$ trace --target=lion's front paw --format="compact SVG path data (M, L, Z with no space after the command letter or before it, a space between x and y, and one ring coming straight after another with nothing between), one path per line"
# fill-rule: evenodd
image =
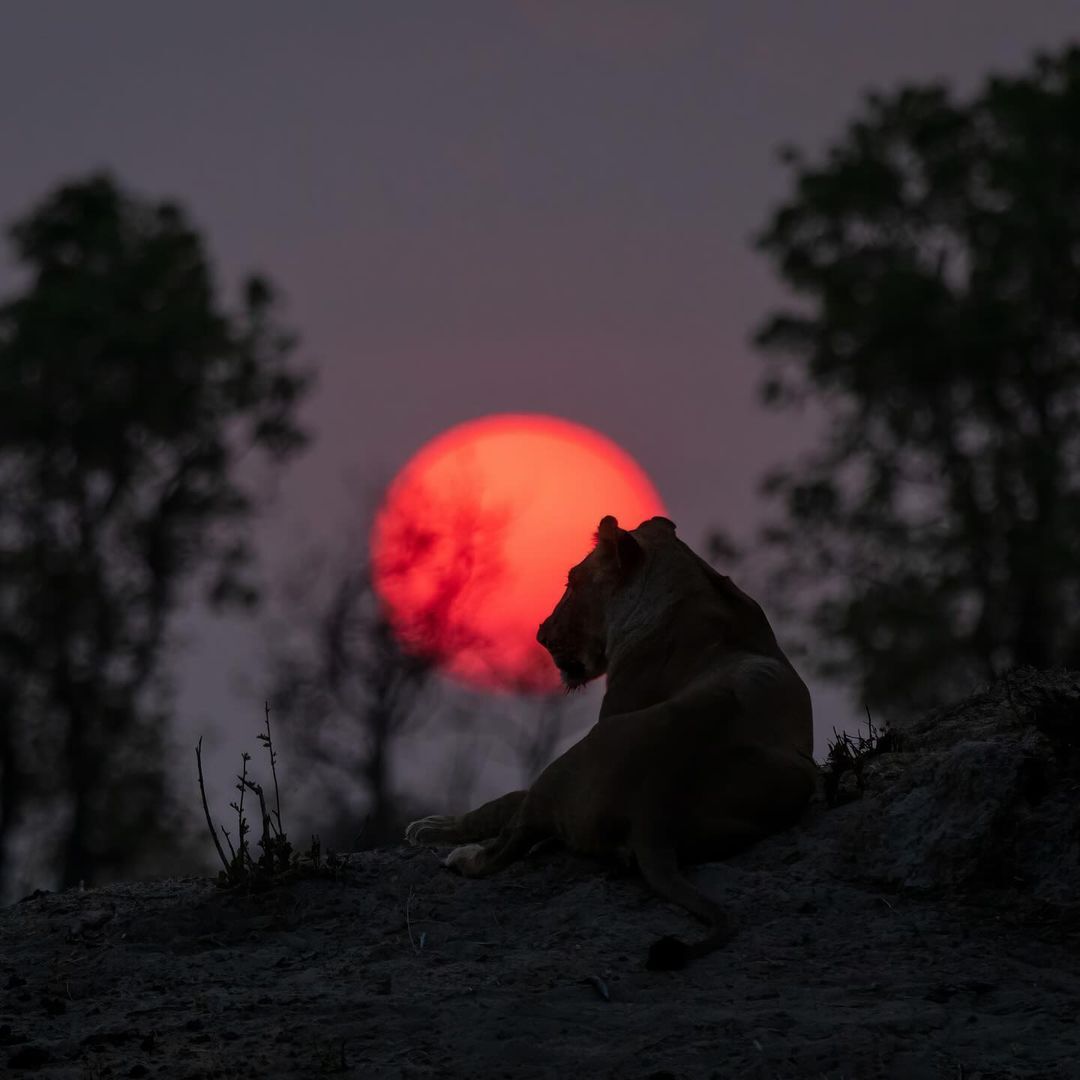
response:
M460 846L451 851L444 861L445 866L467 876L471 876L475 871L483 855L485 849L483 844L475 843Z
M405 832L405 839L408 844L416 845L427 842L438 842L439 838L453 832L457 819L451 816L432 815L413 822L408 825Z

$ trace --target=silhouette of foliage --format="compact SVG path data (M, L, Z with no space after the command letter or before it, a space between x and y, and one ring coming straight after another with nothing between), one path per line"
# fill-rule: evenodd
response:
M291 645L282 634L277 642L272 693L288 726L294 756L320 776L320 803L336 802L342 827L335 839L367 846L400 838L403 827L401 798L394 788L393 761L398 739L421 728L426 710L416 708L435 670L468 649L486 656L487 645L471 627L463 606L495 584L502 570L499 563L501 515L484 508L474 489L437 493L415 483L396 502L399 512L388 522L377 518L378 552L369 563L356 560L364 541L354 539L324 575L322 595ZM375 580L392 590L409 590L396 615L381 600ZM321 590L310 577L293 588L310 598ZM362 821L353 817L356 792L362 792L366 804ZM292 612L303 610L301 604L291 603Z
M755 339L770 357L762 398L777 409L813 403L822 418L820 445L799 464L771 472L763 488L782 508L763 536L777 556L773 585L798 600L813 632L819 671L852 679L863 699L888 716L920 707L1020 664L1039 666L1080 663L1079 457L1080 439L1080 50L1071 48L1054 57L1040 56L1022 76L991 78L971 100L961 103L942 85L915 86L868 98L859 116L819 162L787 150L794 186L758 239L803 304L772 314Z
M404 649L413 656L430 658L462 668L472 676L497 675L507 643L494 640L477 629L475 614L494 595L505 573L504 541L508 509L487 503L479 476L468 469L438 490L425 480L408 474L395 480L374 523L371 559L371 575L388 602L385 614Z
M302 580L293 581L289 606L292 627L275 635L271 659L271 694L285 725L290 755L317 786L320 823L333 844L352 849L399 838L398 797L393 784L393 759L397 740L421 722L415 707L429 681L438 654L404 649L376 595L368 566L347 555L333 564L311 570L319 560L307 559ZM358 792L366 805L361 815L355 804Z
M63 824L51 867L64 885L130 871L164 839L162 744L168 709L161 685L163 644L184 585L198 581L213 605L251 605L257 600L244 530L254 504L235 476L240 457L252 448L276 464L291 458L306 442L294 416L310 380L290 362L295 340L277 324L274 288L263 278L248 279L235 312L220 303L201 239L177 204L136 199L106 175L94 175L59 187L9 230L26 285L0 305L0 861L19 825L34 811Z

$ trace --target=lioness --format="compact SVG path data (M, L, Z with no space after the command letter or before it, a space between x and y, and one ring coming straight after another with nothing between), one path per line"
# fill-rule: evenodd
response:
M629 532L608 515L600 521L593 552L570 570L564 596L539 628L538 640L550 653L569 689L607 673L607 686L598 722L587 735L544 770L528 791L514 791L461 816L429 816L407 826L409 843L464 843L449 854L445 864L473 878L499 871L545 838L556 837L576 852L597 855L630 852L652 889L710 924L710 934L692 945L667 936L650 947L649 968L675 968L718 947L732 935L730 918L681 873L678 864L718 860L796 822L815 787L811 702L807 688L782 651L760 606L677 538L673 522L656 516Z

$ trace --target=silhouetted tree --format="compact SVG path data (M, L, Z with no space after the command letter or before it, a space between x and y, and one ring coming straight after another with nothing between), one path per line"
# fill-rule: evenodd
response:
M202 581L214 605L255 602L244 529L254 505L236 477L240 457L253 448L279 463L296 453L306 441L293 416L309 380L289 362L294 340L276 325L274 291L263 278L248 279L236 312L221 306L199 235L176 204L135 199L104 174L62 186L9 230L25 285L0 307L0 860L10 849L13 832L32 810L58 823L59 852L48 860L64 885L131 870L161 837L166 817L161 749L167 707L158 685L168 624L187 582Z
M553 758L556 746L571 728L563 694L549 692L536 699L539 688L551 688L552 665L545 653L507 654L508 645L478 632L471 608L497 591L504 569L505 511L487 504L468 477L449 491L435 491L415 480L394 490L394 513L378 521L375 554L367 561L362 538L350 537L334 560L324 553L309 553L296 568L285 591L286 616L272 632L270 696L289 739L294 770L310 780L306 800L312 823L335 845L399 840L407 796L394 787L394 763L400 738L420 733L433 715L439 721L431 742L449 765L443 780L453 790L424 793L419 803L428 811L448 801L461 807L494 743L509 747L529 781ZM487 700L483 694L442 694L433 675L467 654L469 674L512 691ZM385 604L374 582L399 602Z
M291 589L290 618L300 621L290 642L281 633L273 649L271 696L286 735L294 773L304 774L312 784L319 806L307 805L313 824L330 847L354 846L359 837L365 846L399 837L398 796L393 784L393 756L398 739L420 722L413 708L429 680L435 659L403 649L374 590L367 565L345 558L331 571L328 594L305 612L297 587ZM308 581L308 595L317 591L314 582Z
M967 103L937 84L868 97L861 115L820 162L786 151L794 176L794 192L774 215L758 241L804 304L774 315L759 329L757 343L777 357L763 386L764 401L781 409L811 403L821 419L822 442L806 460L768 476L763 489L781 502L784 514L765 534L782 556L777 582L806 602L821 670L852 677L867 702L886 711L917 707L1016 664L1045 665L1080 662L1080 494L1077 469L1080 447L1080 51L1072 47L1057 57L1038 57L1028 75L992 79Z
M317 790L318 807L311 806L312 820L332 846L354 844L358 836L366 846L400 838L401 796L394 786L394 755L401 736L416 732L428 717L415 708L435 669L449 662L457 652L480 644L461 608L462 595L479 581L496 579L500 537L497 516L481 508L479 499L457 490L451 499L415 484L395 502L396 512L378 526L378 553L369 561L363 538L349 538L336 558L324 552L308 553L286 587L287 622L275 629L271 651L271 696L289 740L291 757ZM402 598L396 613L384 603L375 585L375 579ZM454 726L461 731L461 716L454 715Z

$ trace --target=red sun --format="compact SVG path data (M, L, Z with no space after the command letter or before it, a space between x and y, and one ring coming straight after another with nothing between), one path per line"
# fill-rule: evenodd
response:
M505 414L468 422L450 429L421 448L396 476L376 517L371 540L374 583L396 635L408 651L430 657L448 676L477 687L541 692L558 688L559 680L549 656L535 641L536 629L561 597L568 569L587 554L601 516L613 513L628 529L666 510L650 480L629 455L607 438L583 426L549 416Z

